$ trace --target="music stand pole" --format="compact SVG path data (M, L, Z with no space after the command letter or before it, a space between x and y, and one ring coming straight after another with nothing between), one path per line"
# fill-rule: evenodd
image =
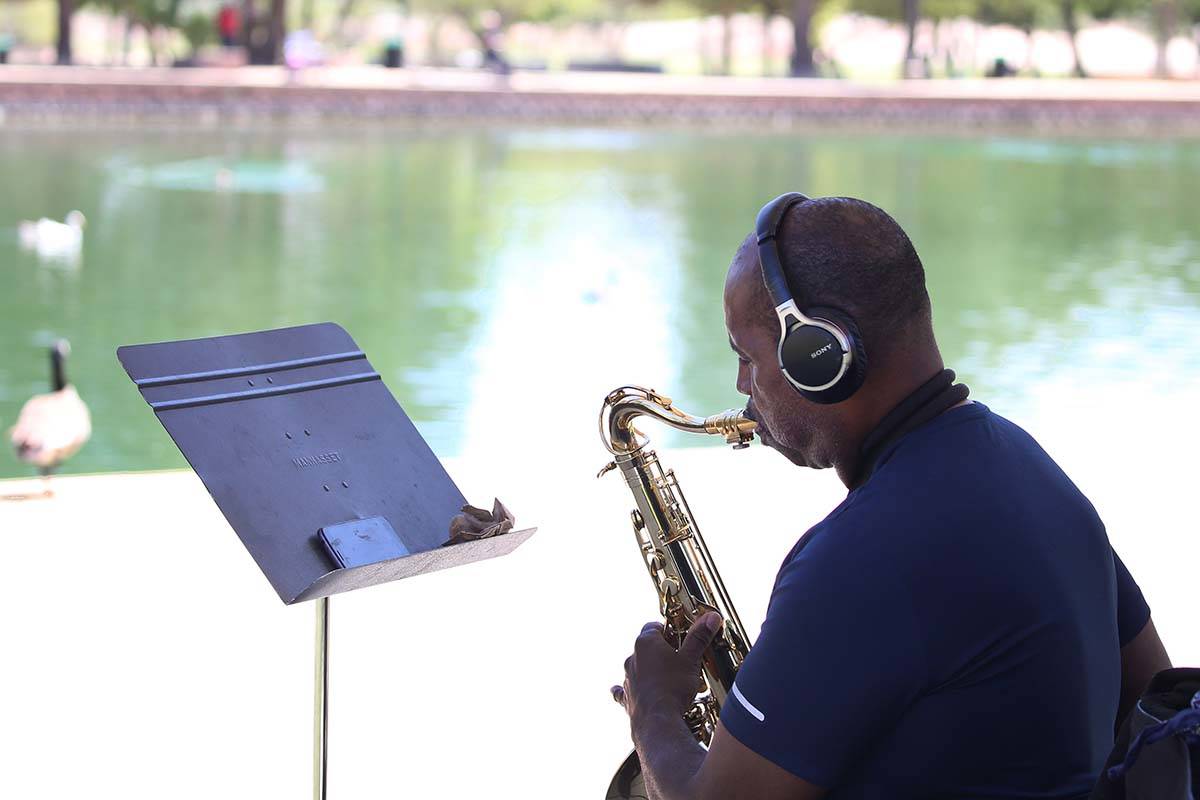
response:
M328 597L319 597L316 602L315 681L313 767L313 800L326 800L327 787L328 717L328 628L329 622Z

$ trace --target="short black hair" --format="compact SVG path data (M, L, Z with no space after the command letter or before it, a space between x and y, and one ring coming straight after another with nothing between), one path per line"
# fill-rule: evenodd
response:
M791 208L783 220L778 238L781 263L798 307L830 306L849 314L858 326L868 353L881 356L896 346L911 343L913 337L932 339L931 305L926 287L923 265L907 234L888 213L865 201L847 197L814 198Z

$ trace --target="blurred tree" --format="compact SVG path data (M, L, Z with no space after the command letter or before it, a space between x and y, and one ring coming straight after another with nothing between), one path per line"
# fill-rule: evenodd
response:
M794 77L812 77L817 74L811 40L812 20L819 0L791 0L791 20L793 24L793 49L790 66L790 74Z
M348 28L351 19L356 16L358 0L339 0L337 6L332 27L322 38L335 42L344 47L353 46L354 42L349 39ZM300 22L301 28L312 31L316 30L316 17L314 0L304 0ZM400 9L406 14L410 11L409 3L403 0L399 4Z
M563 19L594 20L605 16L600 8L611 8L601 0L413 0L412 7L414 12L427 14L435 19L441 16L448 16L458 19L471 31L484 51L492 47L494 39L506 28L518 22L551 22Z
M762 0L759 6L761 12L762 34L761 72L765 77L772 73L772 50L770 38L770 29L773 18L778 14L782 13L783 6L780 0Z
M1140 17L1147 20L1156 42L1155 77L1168 78L1166 55L1168 41L1180 30L1182 21L1194 19L1200 6L1199 0L1077 0L1093 18L1100 20L1127 17Z
M908 75L908 66L913 60L917 24L920 22L921 8L920 0L903 0L903 14L906 31L906 43L904 61L904 75Z
M1097 20L1108 20L1136 13L1143 10L1148 0L1058 0L1059 21L1070 39L1074 58L1074 74L1078 77L1089 76L1080 57L1078 45L1078 35L1080 28L1080 19L1085 16Z
M720 73L729 75L732 71L732 53L733 37L732 18L734 14L760 12L762 27L762 41L761 68L764 75L771 74L770 22L776 14L783 14L789 7L786 0L688 0L688 4L703 14L721 16L723 23ZM808 43L808 28L810 21L805 17L800 24L804 26L803 39L803 49L807 54L807 59L810 69L802 74L813 74L811 48ZM644 4L660 2L662 0L640 0ZM796 34L796 42L801 41L801 33ZM796 21L793 9L793 22L795 27Z
M738 12L751 10L757 4L755 0L691 0L692 4L705 15L716 15L722 17L722 35L720 65L720 74L729 75L732 71L732 15Z
M213 18L205 14L193 13L183 20L180 29L189 45L192 58L203 47L216 41L217 33Z
M114 15L124 19L126 23L126 44L128 44L128 36L131 29L139 27L145 31L152 65L158 58L156 33L162 29L174 30L181 29L180 8L182 0L92 0L93 4L104 8Z
M1150 7L1151 26L1155 36L1156 48L1155 77L1160 78L1169 78L1169 72L1167 60L1167 45L1174 34L1178 32L1182 14L1181 3L1177 0L1152 0Z
M1059 0L1059 9L1062 26L1069 38L1071 45L1074 64L1073 73L1078 77L1087 77L1087 73L1082 63L1080 56L1078 45L1079 22L1078 22L1081 0Z
M1196 45L1198 57L1197 70L1197 74L1200 75L1200 0L1186 0L1183 7L1183 10L1188 23L1192 29L1192 34Z
M278 64L282 63L283 45L286 33L286 0L267 0L267 7L264 12L261 0L243 0L242 18L247 60L250 64L263 65Z
M916 19L921 13L920 0L849 0L847 10L895 22L901 22L906 24L907 32L907 41L905 49L905 59L911 58L914 46Z
M57 37L57 56L56 60L59 65L68 65L72 63L72 52L71 29L73 16L75 9L75 0L58 0L57 5L58 28Z
M631 22L643 15L644 9L662 4L663 0L574 0L563 5L562 9L553 15L552 22L581 22L595 29L603 44L604 57L613 62L621 61L624 36ZM663 11L667 16L696 10L681 3L675 3L673 8Z
M977 20L987 25L1007 25L1017 28L1025 34L1027 43L1025 69L1032 65L1032 35L1040 13L1044 13L1050 0L980 0L976 14Z
M905 66L916 57L915 44L917 28L921 19L928 19L936 23L944 20L977 15L979 8L979 0L849 0L848 9L860 13L902 23L906 26Z

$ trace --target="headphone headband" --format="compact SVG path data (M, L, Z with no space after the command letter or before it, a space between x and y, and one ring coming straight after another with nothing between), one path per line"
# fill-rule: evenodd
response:
M779 228L788 210L797 205L809 200L808 196L795 192L790 192L781 195L764 206L758 214L756 222L756 235L764 283L773 304L777 309L794 298L787 283L780 257L776 240Z

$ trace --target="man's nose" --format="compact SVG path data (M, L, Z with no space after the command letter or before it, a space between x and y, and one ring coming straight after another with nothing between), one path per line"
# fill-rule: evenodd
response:
M751 392L751 383L749 375L749 369L744 365L739 364L736 386L737 391L743 395L750 396Z

